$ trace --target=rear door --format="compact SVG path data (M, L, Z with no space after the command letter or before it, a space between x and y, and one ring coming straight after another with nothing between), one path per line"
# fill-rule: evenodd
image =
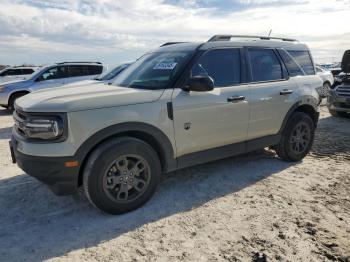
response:
M89 65L88 68L88 72L89 74L87 78L90 79L96 78L97 77L101 75L103 71L103 66L101 65Z
M210 76L214 82L214 90L206 92L190 92L180 89L174 89L172 99L174 115L174 124L177 152L178 157L184 155L213 148L240 142L246 140L249 116L249 107L248 103L249 95L249 86L242 84L243 67L241 62L242 52L240 48L226 48L224 49L216 49L210 50L203 54L194 64L188 75L194 77L200 75Z
M68 78L66 79L66 83L71 83L84 80L87 78L88 72L88 66L86 65L69 65L68 68Z
M298 99L297 90L297 84L293 79L289 77L288 73L278 54L277 50L269 48L257 48L245 48L248 62L251 94L250 101L250 119L248 133L248 140L265 136L277 134L287 113L292 106Z

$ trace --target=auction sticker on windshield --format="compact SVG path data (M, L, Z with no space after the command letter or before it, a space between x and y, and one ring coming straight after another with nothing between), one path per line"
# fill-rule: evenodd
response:
M172 70L176 67L177 63L173 62L171 63L159 63L155 65L153 69L158 70Z

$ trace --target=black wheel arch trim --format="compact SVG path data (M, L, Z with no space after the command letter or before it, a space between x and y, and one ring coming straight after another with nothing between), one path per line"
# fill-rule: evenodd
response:
M159 156L160 160L162 164L162 171L166 173L176 169L177 167L177 162L175 158L174 149L170 141L166 135L159 129L151 125L146 123L136 122L128 122L113 125L103 129L94 134L87 139L78 149L75 154L75 156L79 161L82 168L84 165L84 161L88 158L90 154L98 145L107 140L111 138L116 137L128 136L138 138L151 145Z
M290 118L295 111L298 111L298 108L303 108L301 107L306 106L313 109L313 114L312 118L315 124L316 127L317 125L319 114L319 113L311 103L303 102L304 101L299 101L292 105L292 106L287 113L282 123L281 127L279 131L279 134L281 134L284 130L287 123ZM309 99L311 98L306 98ZM317 109L317 106L316 107Z

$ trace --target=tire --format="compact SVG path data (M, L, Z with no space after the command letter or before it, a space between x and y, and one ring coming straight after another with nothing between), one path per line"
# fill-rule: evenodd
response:
M277 155L282 159L286 161L296 162L302 160L309 152L312 146L314 138L315 129L315 125L312 119L306 114L302 112L295 112L288 121L286 126L282 134L281 142L275 147Z
M329 112L332 116L337 117L341 117L345 118L350 116L350 114L349 114L345 112L341 112L333 110L329 110Z
M16 100L21 97L27 94L28 93L16 93L12 95L11 96L8 103L7 109L12 112L13 110L14 112L14 105Z
M113 215L122 214L131 211L140 207L148 201L153 196L160 181L161 169L160 161L157 154L150 145L138 139L128 137L111 139L105 142L94 151L89 158L85 166L83 176L83 185L85 193L89 201L97 208L105 212Z

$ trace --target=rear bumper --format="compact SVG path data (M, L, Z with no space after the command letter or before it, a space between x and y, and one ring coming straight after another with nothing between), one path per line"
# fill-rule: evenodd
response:
M35 178L45 184L57 195L64 195L71 194L77 191L79 171L79 167L66 167L65 162L69 161L73 161L72 157L44 157L34 156L23 154L17 150L17 142L13 137L10 142L10 148L13 162L17 164L21 169L29 175Z

